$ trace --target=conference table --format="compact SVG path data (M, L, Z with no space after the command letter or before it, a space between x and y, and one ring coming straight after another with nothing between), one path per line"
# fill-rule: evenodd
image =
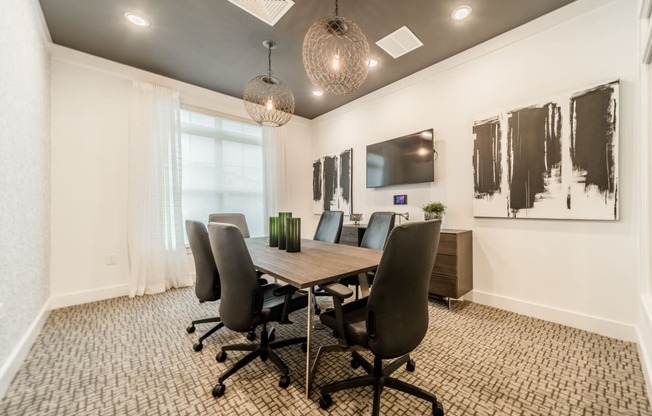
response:
M256 269L277 279L300 289L309 289L317 285L332 282L344 277L359 276L361 295L366 296L369 291L366 273L377 268L382 255L382 251L305 239L301 239L301 251L290 253L268 245L268 236L245 239L252 260ZM311 336L313 312L313 297L308 295L307 320L307 331L306 374L306 396L308 399L310 387L310 366Z

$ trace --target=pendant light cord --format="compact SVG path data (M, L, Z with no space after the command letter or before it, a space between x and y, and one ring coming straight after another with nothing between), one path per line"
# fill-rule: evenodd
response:
M335 16L339 16L338 7L338 0L336 0L335 3L336 3L335 6Z
M271 50L272 48L270 44L268 47L268 69L267 73L270 78L272 77L271 60Z

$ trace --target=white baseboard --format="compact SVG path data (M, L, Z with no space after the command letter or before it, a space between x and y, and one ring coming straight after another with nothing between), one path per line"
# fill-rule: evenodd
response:
M59 295L51 297L50 302L51 309L55 309L82 304L97 301L109 299L118 297L127 296L129 292L129 285L124 285L110 286L92 290L81 291L63 295Z
M540 319L557 323L579 329L622 340L633 342L637 341L636 327L632 325L620 322L614 321L566 310L507 297L496 295L480 291L473 290L470 295L464 297L477 303L498 308Z
M49 301L47 301L40 311L37 316L11 353L5 363L0 368L0 400L4 397L13 379L19 370L23 362L41 331L47 319L50 309Z
M641 302L639 316L639 323L637 327L638 346L640 361L646 384L648 398L652 401L652 295L648 294L641 295Z

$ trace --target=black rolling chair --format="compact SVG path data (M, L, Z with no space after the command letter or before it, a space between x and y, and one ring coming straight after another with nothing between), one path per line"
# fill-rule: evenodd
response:
M344 213L341 211L324 211L321 215L313 240L321 241L335 244L339 243L342 230ZM315 313L317 315L321 312L320 308L316 300L316 296L330 296L329 293L313 289L311 291L313 297L313 301Z
M249 231L245 215L241 213L215 213L209 215L209 223L212 222L225 223L235 225L241 232L244 238L250 238L250 231ZM268 283L267 279L263 278L264 273L260 272L256 272L260 280L260 285ZM255 332L250 332L247 337L250 341L255 339Z
M203 223L193 220L186 220L185 222L189 243L194 261L196 273L195 292L200 303L215 301L221 299L221 289L220 278L210 245L207 229ZM219 316L190 321L192 323L185 329L189 333L194 333L196 329L195 325L207 323L218 323L201 336L193 346L194 351L198 352L203 349L203 341L224 326ZM257 337L253 328L247 335L248 340L253 340ZM265 284L268 282L264 279L260 279L258 284Z
M315 240L337 244L339 243L342 230L344 212L340 211L324 211L321 215L313 240Z
M362 366L368 374L326 385L321 388L320 406L326 410L332 403L331 394L346 389L372 385L374 390L372 416L378 415L382 390L386 387L392 388L431 402L433 414L439 416L444 414L442 405L437 400L435 395L390 376L405 363L408 371L414 371L416 365L409 355L421 342L428 328L428 286L438 246L441 221L435 220L398 226L391 232L378 268L373 289L368 297L342 305L343 300L352 295L352 291L338 282L323 287L333 295L334 308L319 315L322 323L334 330L339 341L338 345L321 347L313 368L315 372L319 356L322 352L348 349L353 350L351 365L355 368ZM355 350L368 349L375 355L373 364L369 363ZM398 358L383 368L381 360Z
M244 238L250 238L250 232L246 221L246 217L241 213L215 213L209 215L209 222L215 222L231 224L235 225L241 232Z
M393 212L373 212L369 220L368 225L362 239L360 246L361 247L377 250L383 250L390 232L395 227L395 218L396 214ZM357 276L353 276L339 280L342 284L356 287L356 300L358 299L359 293L359 280ZM370 285L373 281L375 272L368 272L368 279Z
M219 300L221 296L220 277L212 254L206 227L202 222L191 220L185 220L186 230L194 261L196 273L195 292L197 297L201 303ZM196 324L213 323L218 323L214 327L200 337L198 341L193 345L194 351L201 351L203 347L203 341L223 326L220 317L212 317L192 321L190 325L186 329L188 333L194 333Z
M263 325L259 344L236 344L223 346L215 358L219 363L226 360L228 351L248 351L250 352L220 376L212 391L214 397L221 397L225 391L224 381L257 357L264 361L269 359L282 373L279 383L280 387L285 388L290 384L289 369L273 350L290 345L299 344L305 349L306 336L271 342L267 329L267 323L273 321L283 323L292 323L287 319L290 313L307 306L307 296L290 286L283 286L276 284L259 285L255 269L241 232L233 225L221 223L209 223L209 238L215 261L220 272L222 288L222 299L220 303L220 315L225 326L233 331L246 332L253 326Z

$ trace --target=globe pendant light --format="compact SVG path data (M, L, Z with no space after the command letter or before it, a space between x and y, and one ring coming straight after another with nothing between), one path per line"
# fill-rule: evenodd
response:
M253 120L262 126L277 127L284 125L290 120L294 112L295 106L294 96L288 86L282 81L273 75L271 67L271 50L275 48L275 42L266 40L262 43L268 50L268 68L267 75L256 76L249 81L245 89L243 99L246 110Z
M342 95L350 93L358 89L363 83L368 73L369 46L365 36L359 26L350 20L339 16L338 9L338 1L336 0L335 7L335 15L319 19L309 29L304 39L303 48L303 62L308 76L315 85L332 95Z

